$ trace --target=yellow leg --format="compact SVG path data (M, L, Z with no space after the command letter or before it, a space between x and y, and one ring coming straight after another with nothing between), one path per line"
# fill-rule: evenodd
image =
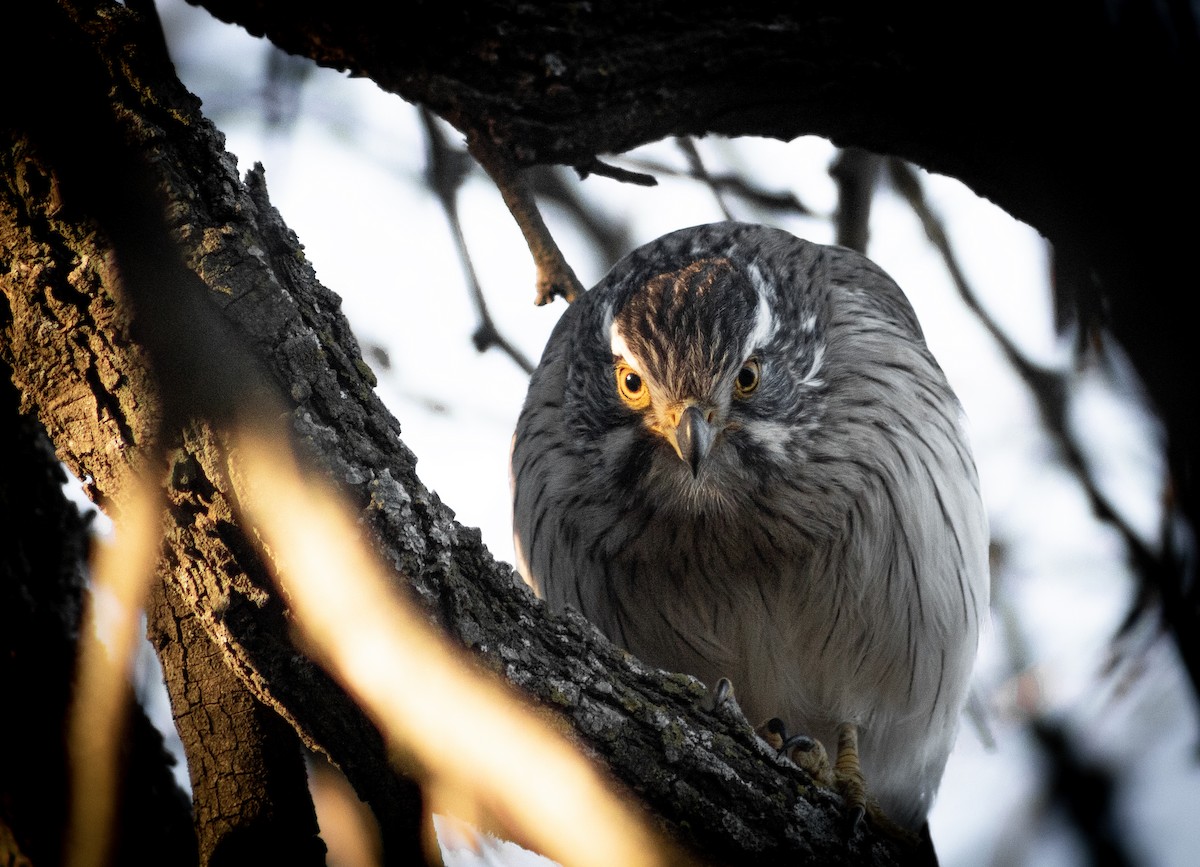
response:
M851 823L851 833L856 830L865 816L869 816L873 826L882 832L911 846L917 846L918 837L895 823L879 809L878 805L869 797L865 778L861 768L858 749L858 732L856 724L844 722L837 727L838 751L833 773L834 787L845 800Z
M858 750L858 733L855 723L844 722L839 725L837 730L838 742L837 756L834 768L834 777L835 787L844 798L851 818L852 829L857 828L867 811L867 803L866 783L861 769Z

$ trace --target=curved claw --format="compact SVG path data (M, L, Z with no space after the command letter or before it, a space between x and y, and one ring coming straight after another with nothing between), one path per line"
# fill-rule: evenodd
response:
M777 752L780 752L787 738L786 725L779 717L773 717L756 728L756 734Z
M865 806L861 805L855 805L849 812L847 817L848 825L847 835L852 837L861 827L867 812Z
M824 746L816 739L804 734L789 735L785 723L779 718L771 718L756 729L756 733L781 756L785 757L804 770L817 782L828 787L832 785L833 778Z
M826 787L833 787L835 780L825 748L819 740L805 735L798 735L788 738L785 742L786 755L793 763L807 772L819 784Z
M789 754L794 750L801 752L810 752L820 745L819 742L807 735L799 734L785 738L778 752Z
M701 704L702 708L711 713L720 710L728 705L734 699L734 690L731 681L725 677L720 677L708 690Z

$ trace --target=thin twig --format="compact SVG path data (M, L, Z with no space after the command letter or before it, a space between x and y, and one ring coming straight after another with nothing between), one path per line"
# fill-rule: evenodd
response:
M642 186L656 186L658 182L653 175L628 170L602 162L597 157L593 157L587 162L576 164L575 168L581 179L585 179L590 175L606 177L622 182Z
M586 239L591 249L607 266L618 260L634 245L627 221L610 217L584 200L581 194L582 185L569 176L564 167L541 165L530 168L526 173L526 179L532 191L540 202L553 204L558 212L573 222L578 230Z
M712 193L725 219L730 220L734 219L722 193L722 189L708 171L701 158L693 138L689 136L675 137L675 143L684 155L688 163L691 175L704 183Z
M561 295L569 304L585 291L555 242L544 222L535 201L517 167L485 134L473 130L468 133L468 150L492 179L523 234L533 256L538 273L535 303L542 305Z
M718 189L732 194L752 205L776 212L789 212L805 216L814 216L814 212L809 208L791 192L771 192L755 188L746 182L741 176L734 174L709 175L707 181ZM654 160L638 158L621 157L621 161L627 165L634 166L661 176L704 180L691 169L682 170Z
M463 233L458 208L458 194L469 168L465 153L452 148L437 126L436 121L429 111L423 108L419 112L425 129L427 145L426 181L439 202L446 217L466 281L479 318L479 323L471 339L475 347L481 353L494 346L504 352L527 374L532 374L535 366L520 350L499 331L492 318Z

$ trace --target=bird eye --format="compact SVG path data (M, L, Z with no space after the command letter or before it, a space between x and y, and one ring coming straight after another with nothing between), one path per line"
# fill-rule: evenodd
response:
M737 375L735 382L735 396L742 398L746 397L756 389L759 383L761 366L757 359L753 358L747 360Z
M618 392L624 402L633 408L640 409L648 405L650 397L649 391L640 375L624 362L620 362L616 365L615 374Z

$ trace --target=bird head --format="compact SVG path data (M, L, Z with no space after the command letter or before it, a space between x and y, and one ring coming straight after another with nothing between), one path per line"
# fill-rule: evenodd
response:
M803 360L812 354L811 340L801 346L796 338L811 336L812 328L789 327L798 314L793 300L777 294L755 265L739 260L736 255L690 256L685 249L675 256L648 261L595 290L601 307L596 321L602 342L593 357L605 381L596 388L605 394L603 417L594 432L603 445L605 471L627 490L693 506L731 504L740 494L760 487L799 454L797 439L806 429L804 385L813 385L818 367ZM814 375L799 385L799 364Z
M626 409L639 420L649 434L661 440L697 478L714 448L722 445L729 425L738 423L731 411L734 400L748 399L758 387L762 364L753 354L749 332L765 332L760 317L769 320L769 310L758 310L758 296L726 258L700 259L674 271L655 275L613 315L609 332L615 394Z

